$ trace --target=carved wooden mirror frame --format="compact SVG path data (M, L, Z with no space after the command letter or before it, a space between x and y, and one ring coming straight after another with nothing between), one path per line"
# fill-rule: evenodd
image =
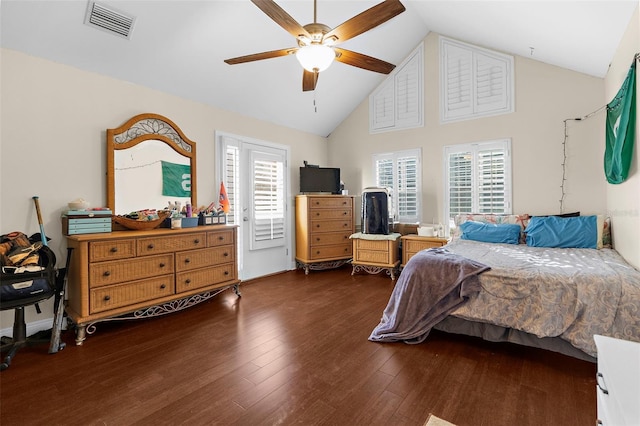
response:
M116 215L115 172L115 151L131 148L145 141L156 140L163 142L169 146L176 152L181 155L189 158L191 178L191 204L197 207L196 160L196 144L187 138L178 126L167 118L161 115L150 113L145 113L134 116L121 126L114 129L107 129L107 205ZM140 185L140 190L144 192L144 186ZM146 206L153 209L153 206Z

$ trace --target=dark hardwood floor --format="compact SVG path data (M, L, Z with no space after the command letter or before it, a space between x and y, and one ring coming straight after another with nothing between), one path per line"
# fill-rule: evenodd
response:
M75 346L71 330L62 335L68 347L57 354L47 355L47 345L19 350L10 368L0 374L2 425L78 425L177 424L267 425L284 424L321 425L423 425L430 412L459 426L472 425L594 425L596 420L596 365L554 353L508 344L489 343L475 338L433 332L424 344L417 345L372 343L367 340L385 307L394 284L386 275L350 275L350 266L336 270L309 273L293 271L244 283L240 300L229 290L207 302L178 313L152 319L98 324L98 330L81 346Z

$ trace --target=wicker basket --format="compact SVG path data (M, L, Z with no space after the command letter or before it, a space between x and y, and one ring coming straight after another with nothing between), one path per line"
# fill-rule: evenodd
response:
M154 229L158 227L163 223L166 218L170 217L171 212L167 211L159 211L158 214L159 218L154 220L136 220L127 218L123 216L114 216L112 221L130 230L149 230Z

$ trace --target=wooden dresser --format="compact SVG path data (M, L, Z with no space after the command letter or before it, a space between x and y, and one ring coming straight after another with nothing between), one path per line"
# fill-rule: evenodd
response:
M405 235L401 237L402 245L402 258L401 267L404 267L411 257L419 251L435 247L440 247L445 245L449 242L446 238L432 237L427 237L415 235Z
M236 226L214 225L180 229L158 229L146 231L119 231L108 233L67 236L68 247L73 249L68 278L66 311L77 327L76 344L81 345L87 334L95 332L95 323L117 317L130 319L156 316L178 311L210 298L231 286L240 296L236 252Z
M317 270L339 267L348 262L352 257L352 246L349 236L355 232L355 197L346 195L297 195L296 200L296 261L298 266L304 268L307 275L310 269Z

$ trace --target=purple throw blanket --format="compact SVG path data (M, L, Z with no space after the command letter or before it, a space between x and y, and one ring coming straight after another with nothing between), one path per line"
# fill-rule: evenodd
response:
M402 271L385 309L380 323L370 335L369 340L379 342L389 342L404 341L408 343L422 343L427 337L431 328L467 299L470 294L480 291L479 274L491 268L478 262L450 252L445 248L432 248L418 253L411 258Z

